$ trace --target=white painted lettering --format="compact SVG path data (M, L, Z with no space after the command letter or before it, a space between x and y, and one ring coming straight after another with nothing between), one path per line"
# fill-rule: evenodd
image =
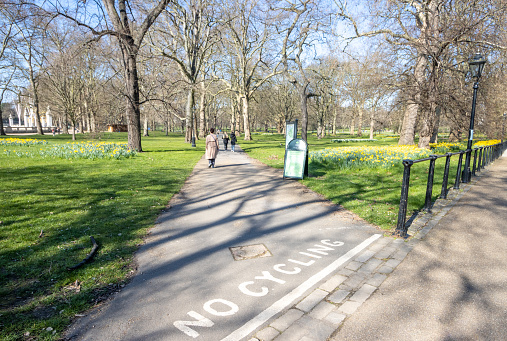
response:
M325 245L332 246L340 246L344 245L344 242L338 241L332 242L329 240L321 240L321 243Z
M269 291L268 288L264 287L265 286L261 287L261 292L254 292L247 288L247 286L256 283L252 281L247 281L249 282L244 282L239 285L238 287L240 290L242 292L247 295L257 297L265 296Z
M300 254L308 256L314 258L318 258L318 259L322 258L322 257L315 255L303 252L299 252Z
M313 245L318 248L311 248L306 250L308 251L325 255L328 255L328 253L323 251L324 250L328 251L329 250L334 250L334 248L330 248L332 247L317 244Z
M203 305L203 309L209 313L216 316L228 316L233 315L237 312L239 311L239 307L237 305L232 302L222 299L215 299L207 302ZM220 312L212 308L211 305L216 303L221 303L229 307L230 309L226 311Z
M291 259L288 259L288 261L293 263L305 266L309 266L315 263L315 261L313 260L311 260L305 263L306 262L303 262Z
M187 314L198 321L175 321L173 324L176 328L188 335L194 338L198 337L200 334L196 331L187 326L210 327L211 327L215 324L212 321L205 317L194 311L189 311Z
M284 280L278 279L274 277L267 271L263 271L262 274L262 276L257 276L253 278L258 279L265 279L273 281L280 284L284 284L285 282Z
M286 274L291 274L289 275L297 274L301 272L301 268L297 267L294 267L294 270L290 271L282 269L280 268L286 266L286 264L278 264L273 267L276 271Z

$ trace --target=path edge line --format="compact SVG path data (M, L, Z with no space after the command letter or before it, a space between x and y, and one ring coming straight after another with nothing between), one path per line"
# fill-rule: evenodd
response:
M312 276L289 293L277 301L239 328L221 340L222 341L238 341L245 337L246 337L271 318L280 312L292 303L298 298L302 296L305 292L352 258L382 236L381 234L375 234L370 237L327 266L317 273Z

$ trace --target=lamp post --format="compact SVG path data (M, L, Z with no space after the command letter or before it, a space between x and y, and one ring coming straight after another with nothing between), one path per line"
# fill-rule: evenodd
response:
M505 123L507 116L507 112L506 112L504 113L503 114L503 118L502 131L502 135L501 140L503 141L505 138Z
M471 149L473 140L474 126L474 121L476 105L477 94L479 81L486 61L480 53L476 53L473 58L469 63L470 69L472 76L475 80L473 87L473 96L471 116L470 121L469 136L467 146L467 150L465 162L465 166L462 177L462 182L467 184L470 180L471 174L470 169Z

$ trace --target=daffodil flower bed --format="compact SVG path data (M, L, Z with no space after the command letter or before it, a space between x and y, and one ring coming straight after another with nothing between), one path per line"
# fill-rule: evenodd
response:
M488 146L495 145L501 143L501 140L497 139L493 139L495 140L490 140L480 141L476 142L473 146L473 148L483 147Z
M119 142L120 143L102 142L97 143L92 141L84 142L70 142L63 144L55 144L34 150L33 147L27 148L31 146L30 142L15 141L8 145L4 143L1 143L7 146L19 146L21 150L17 149L4 149L4 154L9 156L26 157L35 157L39 156L43 158L51 158L74 159L78 158L87 159L115 159L128 158L136 155L136 151L131 150L127 147L127 143Z
M10 138L3 138L5 139L0 139L0 145L9 146L22 146L41 145L46 145L48 141L42 140L30 139Z
M86 142L77 142L54 145L50 148L40 150L39 153L42 157L65 158L63 159L78 158L94 159L105 158L112 158L117 159L124 158L128 158L135 155L135 151L131 150L127 147L127 143L112 143L104 142L96 143L90 141Z
M444 142L446 143L430 144L431 151L435 154L444 154L450 152L455 152L462 151L467 149L466 143L450 143ZM479 141L473 144L472 148L475 148L489 146L501 143L501 140L495 139L493 140Z
M385 168L394 166L396 164L401 164L403 159L418 159L427 157L432 154L431 150L419 148L415 146L363 146L359 147L328 148L318 151L309 153L311 162L325 163L340 168L372 168L381 167Z
M444 154L450 152L457 152L462 150L466 150L466 144L460 143L451 143L446 142L442 143L430 144L430 148L431 148L433 154L440 154L438 155Z

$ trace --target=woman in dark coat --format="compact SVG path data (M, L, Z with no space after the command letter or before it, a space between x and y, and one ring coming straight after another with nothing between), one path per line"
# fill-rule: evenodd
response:
M232 152L235 152L235 145L237 141L237 140L236 136L234 132L231 132L230 138L231 140L231 146Z
M228 142L229 142L229 138L228 134L224 131L223 136L224 149L227 150Z

